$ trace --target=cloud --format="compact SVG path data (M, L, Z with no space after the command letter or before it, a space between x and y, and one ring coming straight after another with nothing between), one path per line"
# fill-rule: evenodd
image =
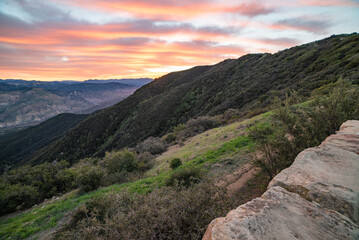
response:
M263 44L270 45L274 45L278 46L287 47L294 46L300 44L301 42L296 39L290 38L260 38L258 39L254 39L251 41L258 41L258 43Z
M53 0L51 1L66 3L71 5L84 7L90 9L95 9L113 13L124 12L128 13L136 18L140 17L140 18L168 20L183 20L209 14L224 14L229 13L252 17L256 16L269 14L275 11L275 7L266 7L261 0L250 3L244 3L240 4L236 1L231 3L215 0L184 0L180 1L176 0L159 0L155 1L141 0L134 1L130 0L107 0L103 1L99 0L94 0L90 1L84 0Z
M250 3L237 5L237 6L225 9L225 12L237 13L237 14L253 17L261 15L266 15L274 12L277 10L273 7L267 7L257 2L255 3Z
M279 28L277 29L283 28L299 30L315 33L319 33L323 34L327 33L327 30L332 24L329 20L325 19L320 20L312 19L311 19L307 17L298 17L296 18L284 19L279 21L272 25L273 28Z
M325 7L338 6L355 7L359 7L359 2L356 0L300 0L300 1L303 5L310 6L318 6Z
M183 32L202 33L210 35L228 35L233 33L237 33L241 30L238 28L229 28L213 26L207 26L197 27L189 23L178 22L174 21L161 21L142 19L133 20L117 23L110 24L106 25L110 31L123 31L136 33L136 32L156 34L163 33L179 32Z
M23 20L27 20L31 23L38 22L73 22L77 20L72 17L69 10L65 10L58 7L49 3L52 1L28 0L4 0L6 5L12 7L9 9L15 9L18 14L19 19Z
M26 23L26 22L19 19L13 16L7 14L0 11L0 29L2 33L1 35L2 35L8 31L5 30L10 29L19 29L24 30L30 27L30 24Z

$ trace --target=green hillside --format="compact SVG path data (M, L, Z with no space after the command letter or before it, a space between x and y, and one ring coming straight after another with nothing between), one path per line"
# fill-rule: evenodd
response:
M90 117L75 128L54 144L38 152L33 160L38 163L46 161L65 159L72 163L86 156L103 156L106 151L134 145L150 136L160 136L166 133L175 126L197 116L219 114L230 108L239 109L242 115L260 113L268 106L270 98L276 96L283 97L291 89L297 90L300 96L309 96L312 90L320 87L326 84L335 82L341 77L358 84L359 66L359 34L333 36L323 40L284 50L274 54L250 54L237 59L229 59L212 66L202 66L179 72L170 73L137 90L134 94L123 101Z

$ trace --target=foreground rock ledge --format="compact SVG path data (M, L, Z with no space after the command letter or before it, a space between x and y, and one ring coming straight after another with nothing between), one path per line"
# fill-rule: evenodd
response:
M318 147L307 149L300 153L290 167L284 170L271 181L266 192L261 196L231 211L226 217L212 220L202 240L255 239L314 239L359 239L359 121L346 121L341 127L337 134L331 135Z

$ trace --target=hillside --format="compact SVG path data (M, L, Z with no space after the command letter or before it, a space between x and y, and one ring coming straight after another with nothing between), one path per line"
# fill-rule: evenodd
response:
M0 172L4 171L4 166L6 165L14 167L31 159L33 153L38 150L64 135L67 131L75 126L87 117L89 116L84 114L83 115L77 114L64 113L56 116L43 122L38 125L18 131L0 136Z
M134 145L150 136L160 136L166 133L175 126L197 116L219 114L230 108L239 109L243 117L250 111L254 113L263 111L269 103L269 98L277 96L282 97L292 89L297 90L301 96L311 96L311 91L324 85L335 82L342 77L357 84L359 77L359 34L332 36L323 40L284 50L274 54L250 54L237 59L229 59L212 66L200 66L184 71L171 73L159 78L139 89L132 95L123 101L90 117L69 132L61 139L38 152L32 161L37 163L47 161L63 159L73 163L86 156L103 156L106 151Z
M118 82L93 83L68 81L62 82L46 82L34 81L12 80L0 80L0 131L5 132L15 128L24 127L37 124L49 118L61 113L90 113L95 111L112 105L132 94L140 85L130 85ZM145 83L142 80L139 84Z
M280 111L266 113L243 121L236 121L227 125L214 128L192 137L180 144L173 145L165 152L156 156L154 165L139 179L120 184L116 184L86 193L81 193L76 190L34 206L28 210L0 218L0 234L5 239L9 238L32 239L70 239L75 236L80 239L100 237L110 239L120 236L124 239L149 239L135 234L142 234L146 236L152 232L159 232L176 236L186 234L185 239L200 239L211 220L217 217L226 215L229 210L252 199L261 195L265 190L269 179L265 172L249 173L249 178L243 178L246 173L242 171L248 163L252 164L253 156L262 148L247 134L255 127L263 128L274 123L273 114L277 115ZM192 169L201 169L205 181L185 190L167 187L168 179L178 173L185 172ZM316 122L317 118L322 118L325 114L343 115L343 111L351 112L354 108L356 119L359 115L355 107L348 109L339 102L334 110L326 109L313 115L315 127L306 122L306 126L317 128L319 123L324 128L319 130L326 135L325 127L331 125L335 120L326 121L327 125ZM223 193L225 186L231 192L231 182L236 184L238 179L242 184L236 188L233 197ZM175 169L169 168L169 161L174 158L180 158L183 162L181 166ZM209 182L207 177L214 177L220 185ZM312 105L309 109L316 108L317 104L311 100ZM20 178L28 177L22 169ZM349 99L351 93L347 93L342 99ZM88 159L78 166L86 166L86 161L92 161ZM303 121L294 117L296 124ZM335 98L328 99L329 103L334 102ZM314 139L316 133L312 132L310 136ZM32 173L30 167L23 170ZM195 219L195 216L203 216L203 219ZM169 226L174 232L166 232ZM292 113L298 113L295 109L290 108ZM359 96L356 91L356 105ZM306 101L302 106L309 106ZM71 172L71 168L63 171ZM102 160L96 159L97 164ZM96 231L100 228L105 231ZM153 228L154 223L158 228ZM103 162L98 165L103 166ZM178 216L174 214L180 212ZM155 239L164 239L160 237Z
M263 114L248 120L236 122L229 125L212 129L190 138L181 145L175 145L162 154L156 156L154 167L146 173L144 178L136 181L122 184L116 184L87 193L79 195L77 190L71 192L44 202L24 212L19 212L13 216L7 216L0 218L0 236L4 236L4 239L9 238L24 238L35 239L42 235L44 239L51 239L50 234L68 221L68 217L72 211L83 204L96 198L110 196L113 194L120 194L124 192L139 193L146 193L154 189L158 186L163 186L170 175L172 171L169 167L168 160L177 157L183 158L183 166L179 169L189 169L195 166L201 166L203 170L207 168L208 174L225 175L233 171L233 169L240 169L243 165L247 163L254 150L253 142L249 141L247 137L243 137L246 127L257 121L268 121L268 114ZM246 191L237 198L241 204L255 196L259 196L263 191L269 179L265 176L259 176L256 180L251 181L251 185L246 186ZM243 143L239 149L234 146L239 143ZM195 151L200 147L201 151ZM209 154L214 157L208 158ZM220 169L218 165L224 166ZM204 162L199 160L204 158Z

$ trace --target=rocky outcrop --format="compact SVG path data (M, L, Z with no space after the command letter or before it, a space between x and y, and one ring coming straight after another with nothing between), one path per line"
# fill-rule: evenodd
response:
M243 239L345 239L359 239L359 121L347 121L341 127L337 134L331 135L318 147L307 149L300 153L290 167L284 170L271 181L266 192L261 196L231 211L226 217L215 219L209 226L203 239L208 240Z

